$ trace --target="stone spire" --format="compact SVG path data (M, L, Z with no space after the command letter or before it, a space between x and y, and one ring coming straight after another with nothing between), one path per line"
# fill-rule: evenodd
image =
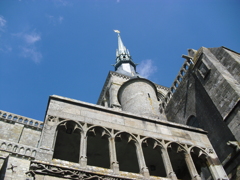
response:
M116 71L123 74L130 76L135 76L137 74L136 71L136 64L133 62L128 49L125 47L121 39L120 35L120 31L116 30L113 31L117 33L118 33L118 49L116 51L116 64L114 64L115 70Z

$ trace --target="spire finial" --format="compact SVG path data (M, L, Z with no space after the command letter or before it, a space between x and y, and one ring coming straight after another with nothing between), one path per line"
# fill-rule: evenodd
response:
M120 35L120 31L118 30L113 30L114 32L118 34L118 49L116 51L116 64L114 65L115 67L115 71L124 72L129 74L130 72L131 76L132 76L136 74L136 65L132 60L132 59L128 50L124 45L121 39Z
M118 57L121 53L122 54L130 56L130 53L129 52L124 45L121 39L120 35L120 31L118 30L114 30L114 33L115 31L118 35L118 47L116 56Z
M120 31L118 30L115 30L113 31L117 33L120 34Z

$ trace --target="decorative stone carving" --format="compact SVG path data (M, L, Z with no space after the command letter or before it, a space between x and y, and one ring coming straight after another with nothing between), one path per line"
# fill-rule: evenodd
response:
M70 179L85 180L95 179L97 178L99 180L130 180L130 179L114 177L97 174L86 172L80 170L72 169L46 164L36 162L32 162L30 166L30 170L25 174L29 177L33 177L34 178L36 174L40 174L47 175L64 178Z

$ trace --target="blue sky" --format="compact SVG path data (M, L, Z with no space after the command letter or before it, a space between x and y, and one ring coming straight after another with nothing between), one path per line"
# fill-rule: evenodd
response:
M216 47L225 46L240 53L240 0L144 0L34 0L0 0L0 6L0 106L1 110L40 120L44 120L48 97L54 94L92 103L96 103L109 70L115 70L111 64L115 64L115 53L117 46L117 34L113 32L114 28L120 30L123 43L129 50L135 63L139 63L140 71L155 83L170 87L184 61L181 55L186 53L189 48L198 49L202 46L207 47Z

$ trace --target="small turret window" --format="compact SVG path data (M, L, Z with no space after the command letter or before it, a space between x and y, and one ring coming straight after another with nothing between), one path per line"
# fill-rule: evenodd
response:
M148 92L148 97L151 98L149 93Z
M210 72L210 68L202 61L202 63L201 61L198 67L198 71L201 76L205 79L209 73Z

